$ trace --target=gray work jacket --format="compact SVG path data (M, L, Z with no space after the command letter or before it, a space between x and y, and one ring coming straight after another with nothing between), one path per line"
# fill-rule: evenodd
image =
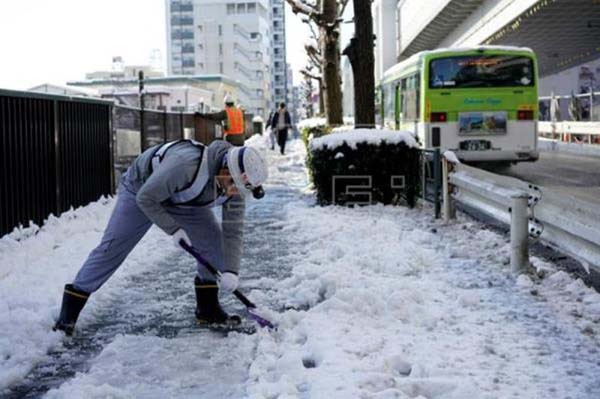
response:
M165 153L158 168L154 170L152 160L159 146L149 148L136 158L122 179L122 183L126 189L136 194L136 200L139 207L150 220L170 236L181 227L168 212L169 207L175 206L210 207L222 205L223 252L226 270L238 272L242 252L243 230L245 203L241 195L227 199L218 191L215 178L222 167L227 151L233 145L221 140L216 140L202 150L187 140L172 146ZM184 204L172 202L175 195L193 184L199 173L201 157L207 163L206 167L207 175L206 184L199 195Z

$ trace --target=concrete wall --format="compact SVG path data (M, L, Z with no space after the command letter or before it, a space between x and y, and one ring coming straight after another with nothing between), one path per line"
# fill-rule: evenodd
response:
M400 0L397 7L399 19L400 34L399 43L399 50L401 51L407 47L414 39L440 12L451 0Z
M373 4L372 11L374 26L374 34L376 35L375 52L375 79L377 83L380 80L384 72L396 63L396 12L397 0L375 0Z

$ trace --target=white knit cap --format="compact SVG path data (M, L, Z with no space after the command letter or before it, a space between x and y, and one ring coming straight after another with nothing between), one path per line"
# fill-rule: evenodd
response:
M233 147L228 151L227 158L227 165L235 183L239 191L242 196L252 196L252 190L261 186L268 179L268 168L265 160L255 148L251 147Z

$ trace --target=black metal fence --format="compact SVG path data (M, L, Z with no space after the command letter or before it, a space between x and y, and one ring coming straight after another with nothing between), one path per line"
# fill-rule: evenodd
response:
M140 152L156 144L183 138L193 139L207 144L220 137L220 128L218 122L189 113L174 113L117 106L111 101L67 97L16 91L0 90L0 237L19 225L28 225L30 221L39 225L51 214L59 215L70 208L84 205L96 200L101 196L113 193L121 175ZM246 115L247 132L252 133L252 115Z
M86 204L113 192L111 112L112 103L100 100L72 99L68 97L0 90L0 236L20 224L26 225L31 221L39 224L52 213L57 215L70 208Z

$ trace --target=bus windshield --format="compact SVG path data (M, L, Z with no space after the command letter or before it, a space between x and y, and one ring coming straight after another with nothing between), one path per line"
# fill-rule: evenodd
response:
M430 62L429 83L429 88L470 88L493 87L513 87L534 86L533 60L528 57L517 55L471 55L469 56L458 56L435 59Z

